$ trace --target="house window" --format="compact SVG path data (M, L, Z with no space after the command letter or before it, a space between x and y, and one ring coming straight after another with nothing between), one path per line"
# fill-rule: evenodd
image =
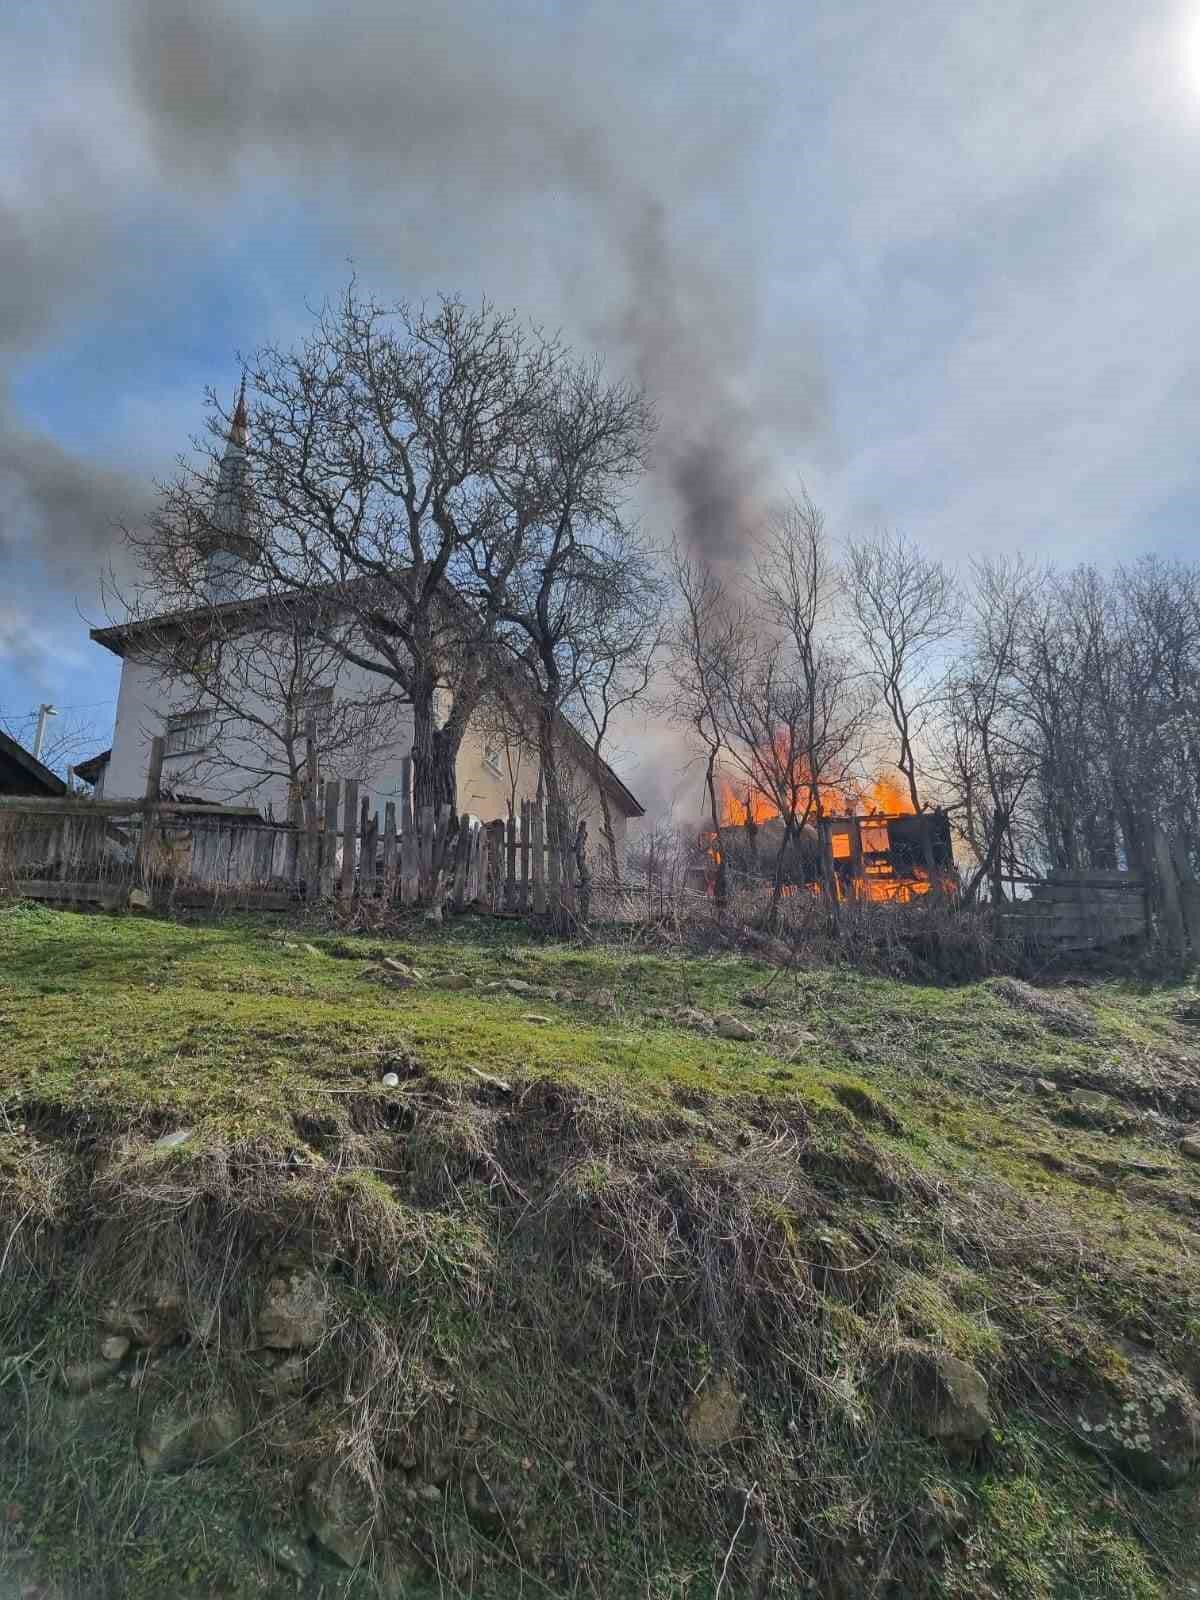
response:
M485 744L483 751L484 764L497 776L503 776L501 757L501 751L498 745L490 744Z
M203 750L211 741L215 719L213 713L207 709L171 715L168 719L165 733L164 756L169 757L185 755Z

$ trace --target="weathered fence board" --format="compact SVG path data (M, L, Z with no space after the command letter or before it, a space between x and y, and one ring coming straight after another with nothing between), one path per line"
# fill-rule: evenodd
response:
M359 780L308 782L307 770L284 825L269 822L241 807L189 806L149 799L112 808L66 796L61 806L0 807L0 883L9 888L61 902L96 900L121 905L135 887L166 903L283 906L299 898L353 900L366 904L477 906L502 914L588 911L590 887L585 828L573 834L564 817L552 817L530 800L503 820L454 819L450 806L422 807L416 816L405 790L378 809ZM114 813L128 822L115 828Z

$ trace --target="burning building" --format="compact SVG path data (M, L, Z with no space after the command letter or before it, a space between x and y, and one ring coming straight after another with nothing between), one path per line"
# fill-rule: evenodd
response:
M917 811L895 782L884 777L859 796L820 785L818 811L788 841L782 864L783 892L832 892L839 900L908 901L938 885L949 889L957 884L947 812L937 809ZM695 870L695 879L712 892L722 859L731 884L773 880L785 838L785 825L777 807L751 785L740 793L727 779L720 784L720 837L709 827L699 829L700 860Z

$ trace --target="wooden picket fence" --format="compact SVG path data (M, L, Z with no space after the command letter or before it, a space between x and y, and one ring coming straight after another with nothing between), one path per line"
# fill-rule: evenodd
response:
M523 801L517 815L490 822L462 815L453 829L450 807L413 809L408 784L402 780L400 802L386 801L381 816L355 780L325 782L305 796L305 826L297 861L297 885L305 899L379 901L401 905L475 907L500 913L541 915L558 910L585 917L591 892L584 823L574 832L545 808Z
M517 815L491 822L411 805L411 764L405 761L399 803L387 800L381 815L357 780L319 782L311 772L302 797L300 826L267 822L249 808L177 803L161 796L154 760L143 800L96 801L77 795L48 800L0 799L0 887L33 899L118 905L135 889L155 903L208 903L280 909L298 901L481 909L499 914L561 915L586 922L590 911L591 883L585 823L573 830L546 809L524 801Z

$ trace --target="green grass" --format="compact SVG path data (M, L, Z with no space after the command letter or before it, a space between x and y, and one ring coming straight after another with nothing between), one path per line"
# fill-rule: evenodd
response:
M272 1228L310 1228L330 1262L340 1312L338 1358L367 1395L381 1382L431 1434L452 1429L462 1395L495 1419L494 1458L526 1495L530 1534L519 1563L553 1592L713 1596L713 1544L734 1534L695 1500L760 1480L775 1531L814 1572L876 1571L884 1550L908 1551L904 1595L1175 1600L1200 1574L1189 1487L1148 1498L1081 1453L1053 1419L1061 1396L1124 1379L1123 1339L1141 1340L1190 1377L1200 1328L1200 1168L1177 1151L1200 1097L1200 1032L1176 1014L1195 989L1116 976L1034 993L990 982L918 985L838 968L783 973L748 957L558 944L514 923L472 917L388 939L324 933L253 918L196 923L54 912L16 905L0 911L0 1194L17 1218L76 1219L52 1281L78 1285L55 1309L41 1298L21 1326L38 1362L76 1347L98 1292L70 1251L115 1271L130 1251L215 1272L223 1294L256 1274ZM219 1575L234 1595L239 1564L257 1561L245 1527L258 1502L288 1506L293 1475L256 1435L230 1476L142 1483L101 1426L102 1442L73 1436L38 1481L38 1536L65 1574L109 1562L130 1594L151 1600L176 1562L181 1583L205 1580L205 1514L228 1526ZM898 1339L923 1339L977 1365L992 1386L999 1429L984 1459L963 1465L872 1413L869 1364ZM757 1433L745 1456L695 1467L670 1432L698 1383L739 1363ZM964 1506L970 1531L916 1566L908 1527L933 1484ZM140 1495L146 1527L117 1551L80 1532L80 1483L110 1484L114 1527ZM428 974L468 973L476 988L386 988L362 971L391 954ZM479 1595L532 1593L470 1528ZM741 1016L759 1037L725 1043L677 1015L684 1009ZM1093 1126L1067 1100L1073 1086L1104 1089L1119 1115ZM338 1428L356 1384L331 1366L327 1401ZM596 1518L596 1504L666 1508L651 1539L629 1509ZM71 1161L98 1153L94 1193L71 1190ZM152 1139L184 1126L195 1131L180 1148L155 1150ZM513 1086L502 1106L472 1068ZM514 977L552 995L482 987ZM691 1526L667 1528L674 1505L693 1507ZM184 1351L180 1384L208 1372Z

